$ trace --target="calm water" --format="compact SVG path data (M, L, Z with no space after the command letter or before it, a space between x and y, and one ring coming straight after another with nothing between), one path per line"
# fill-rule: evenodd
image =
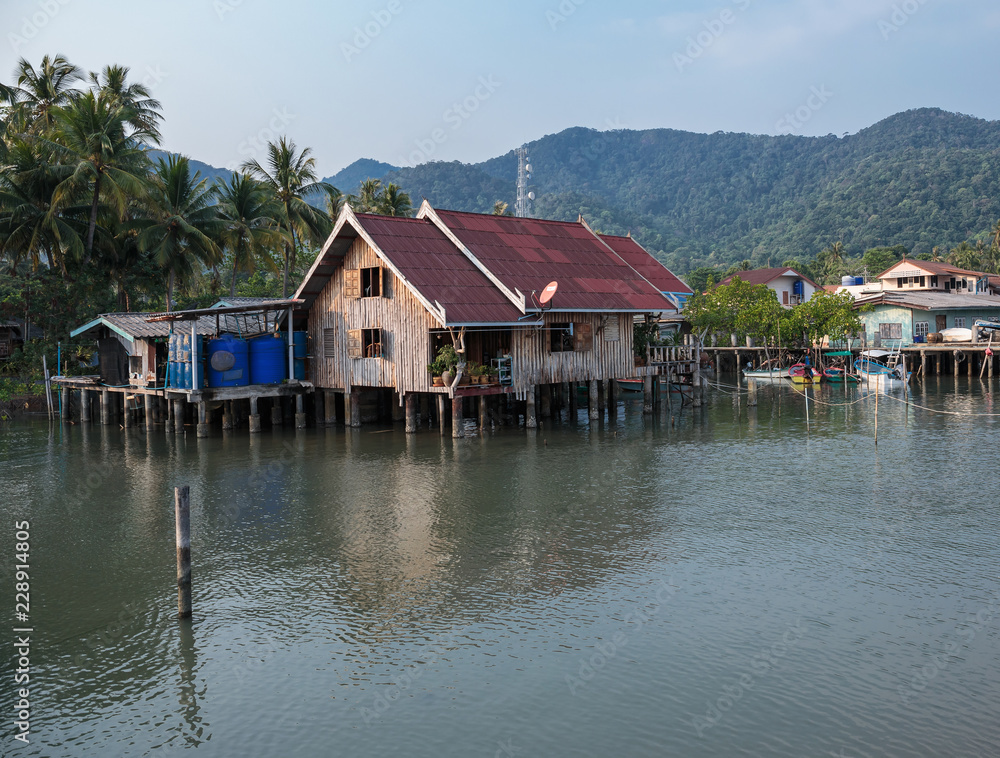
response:
M751 416L725 392L713 390L708 408L645 420L634 403L611 425L561 422L534 433L509 429L484 439L442 440L434 430L409 438L399 429L278 431L252 438L243 431L202 440L74 426L50 432L46 422L22 421L1 429L3 572L10 586L15 520L31 521L32 607L32 744L12 741L11 644L2 660L3 755L46 756L724 756L994 756L1000 753L1000 527L996 489L1000 414L1000 385L933 378L915 388L914 402L958 415L931 414L885 398L879 401L879 448L873 445L874 404L853 390L822 388L808 412L792 391L765 389ZM172 487L192 486L195 620L185 625L175 619Z

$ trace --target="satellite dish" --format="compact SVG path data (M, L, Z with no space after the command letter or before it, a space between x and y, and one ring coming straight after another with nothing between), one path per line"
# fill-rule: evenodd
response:
M530 163L528 164L527 164L525 168L527 172L531 172L532 171L532 167Z
M531 200L535 200L535 193L533 192L529 192L528 194L528 198Z
M552 281L544 288L539 299L541 304L543 306L550 302L552 298L558 289L558 285L557 281Z

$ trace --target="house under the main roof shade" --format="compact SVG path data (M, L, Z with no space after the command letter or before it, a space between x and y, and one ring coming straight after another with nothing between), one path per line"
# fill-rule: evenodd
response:
M311 379L318 389L347 392L360 388L391 388L402 397L417 393L449 392L433 386L428 366L441 346L457 341L465 347L467 360L485 364L502 358L509 367L509 384L479 393L514 391L522 396L537 385L631 377L636 373L633 350L633 320L637 315L676 311L676 306L635 267L640 266L665 281L664 269L637 245L627 250L631 263L583 222L570 223L436 211L426 201L415 219L358 214L346 206L296 295L308 312L312 362ZM559 283L556 294L543 310L538 297L551 281Z

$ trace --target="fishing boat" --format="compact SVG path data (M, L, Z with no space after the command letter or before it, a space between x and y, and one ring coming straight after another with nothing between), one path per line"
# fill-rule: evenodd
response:
M885 387L901 387L907 385L913 373L905 370L905 366L901 359L901 340L897 345L889 350L874 349L862 351L861 355L855 362L855 369L862 380Z
M857 376L847 372L844 368L838 367L827 367L822 371L823 380L833 383L859 383L861 379Z
M788 368L788 376L794 384L812 384L820 381L822 376L820 372L811 366L804 363L797 363Z
M846 361L853 357L852 351L836 351L824 353L826 358L831 358L835 360L835 364L823 369L823 380L828 382L841 384L848 383L856 383L860 382L860 378L849 371L845 365Z
M748 362L747 367L743 369L743 376L748 379L754 379L755 381L774 382L780 383L789 378L788 368L778 366L776 361L772 359L763 363L756 369L749 368L752 364Z
M631 392L643 392L643 379L630 378L628 379L617 379L620 391Z

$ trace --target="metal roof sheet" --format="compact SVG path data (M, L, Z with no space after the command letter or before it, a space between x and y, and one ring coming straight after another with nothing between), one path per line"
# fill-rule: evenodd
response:
M924 310L955 310L1000 309L1000 297L985 295L973 295L933 291L918 291L906 292L884 291L875 295L857 299L855 303L855 308L868 304L875 305L887 305Z
M403 275L409 283L429 301L444 306L447 324L503 322L516 321L523 314L430 220L356 214L358 221L388 259Z
M601 239L613 249L627 263L662 292L686 294L693 294L693 290L650 254L632 238L608 235L600 235Z
M441 221L481 263L511 290L518 289L526 295L529 310L538 306L531 293L540 293L550 281L558 281L559 288L551 304L557 310L663 311L673 306L654 285L645 279L607 244L582 223L575 223L485 215L440 210L435 212Z

